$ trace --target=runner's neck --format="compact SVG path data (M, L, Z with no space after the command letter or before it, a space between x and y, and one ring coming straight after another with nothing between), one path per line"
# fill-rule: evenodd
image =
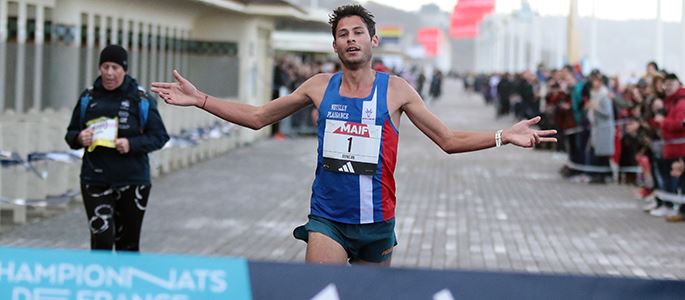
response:
M353 71L349 70L344 70L342 76L342 82L338 93L343 96L359 98L368 96L372 89L375 81L376 71L370 68L366 69Z

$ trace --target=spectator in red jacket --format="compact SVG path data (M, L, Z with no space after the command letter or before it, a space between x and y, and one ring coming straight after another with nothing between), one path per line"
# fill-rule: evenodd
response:
M685 100L685 88L682 87L680 82L675 74L671 74L666 77L665 83L666 97L664 100L664 106L666 110L666 116L660 115L655 116L655 120L661 129L662 137L665 143L663 150L663 159L677 159L685 157L685 143L679 143L680 138L685 140L685 127L683 127L683 120L685 120Z
M666 97L664 100L664 105L666 109L666 115L657 114L654 119L660 129L664 143L662 157L658 162L659 174L663 183L660 189L670 195L678 195L685 191L685 176L681 176L683 172L676 172L682 161L685 156L685 128L682 123L685 119L685 88L682 87L678 77L674 74L670 74L666 76L664 84ZM665 215L668 221L681 221L685 220L685 206L680 206L679 210L668 209L674 205L666 200L659 213L652 215Z

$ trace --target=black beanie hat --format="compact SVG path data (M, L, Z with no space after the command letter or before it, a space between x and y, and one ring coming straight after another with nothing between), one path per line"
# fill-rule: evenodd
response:
M125 71L127 71L128 64L127 61L127 51L120 46L116 45L109 45L103 49L100 55L99 66L106 62L111 62L116 63L122 66Z

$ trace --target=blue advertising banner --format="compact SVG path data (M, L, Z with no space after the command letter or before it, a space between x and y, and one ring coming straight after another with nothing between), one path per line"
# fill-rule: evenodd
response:
M138 254L75 250L51 250L8 248L0 248L0 299L7 300L166 300L223 299L251 299L251 293L247 261L243 259L231 258L206 258L183 256Z
M146 300L279 299L345 300L350 299L430 299L434 300L501 299L541 300L586 299L685 299L685 282L674 280L652 280L632 278L469 271L389 268L260 262L248 262L244 259L230 258L100 252L96 251L6 248L0 247L0 300Z
M342 300L365 299L414 300L418 299L435 300L482 300L486 299L527 300L547 300L612 299L631 300L685 300L685 282L673 280L654 280L618 277L583 276L452 270L438 270L370 267L366 266L339 266L273 263L249 261L249 266L254 300L285 299Z

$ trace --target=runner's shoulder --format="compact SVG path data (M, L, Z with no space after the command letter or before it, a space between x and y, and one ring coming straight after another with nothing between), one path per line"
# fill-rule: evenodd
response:
M334 74L332 73L318 73L309 78L305 83L314 84L314 85L318 85L322 83L326 83L327 84L330 79Z
M310 101L311 101L317 105L321 99L327 86L329 80L332 74L320 73L312 76L301 84L291 95L306 97Z
M396 101L401 101L402 104L411 97L407 97L407 95L414 95L415 91L413 87L403 78L395 75L391 75L389 79L388 88L388 99L392 99Z
M327 87L328 82L333 74L329 73L320 73L315 75L314 75L305 81L300 87L306 91L314 91L323 90Z
M406 89L412 89L411 85L403 78L396 75L390 75L389 80L389 88L395 90L403 91Z

